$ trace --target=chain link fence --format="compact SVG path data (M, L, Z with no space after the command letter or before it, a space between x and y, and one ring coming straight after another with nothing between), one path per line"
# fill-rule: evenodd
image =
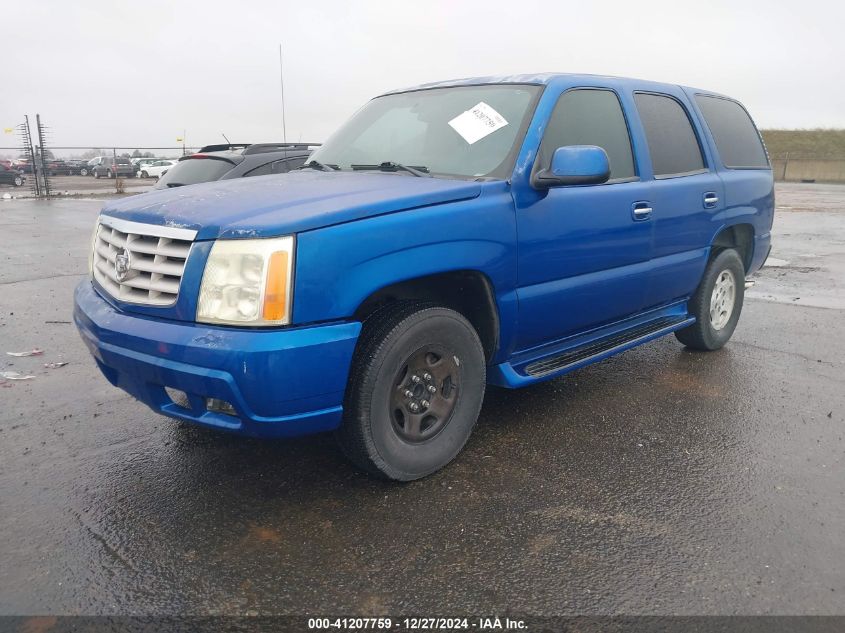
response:
M122 193L142 191L150 188L169 166L169 161L176 161L183 155L193 153L200 148L185 145L175 146L149 147L107 145L91 146L47 146L35 145L32 152L25 152L16 146L0 147L0 160L11 169L23 172L28 187L19 188L15 193L17 197L28 195L42 197L54 195L72 195L92 193Z

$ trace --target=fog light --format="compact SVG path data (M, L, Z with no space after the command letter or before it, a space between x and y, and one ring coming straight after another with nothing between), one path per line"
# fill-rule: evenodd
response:
M221 413L232 416L238 416L233 405L226 401L221 399L211 398L207 398L207 410L214 412Z
M182 408L190 409L190 403L187 394L183 391L165 386L166 393L173 403Z

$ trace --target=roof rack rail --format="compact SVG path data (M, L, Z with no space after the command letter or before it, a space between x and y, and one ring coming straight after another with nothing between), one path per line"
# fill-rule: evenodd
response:
M207 145L200 148L199 152L205 152L224 151L232 149L246 148L251 144L210 144L212 145Z
M296 143L263 143L253 144L246 147L243 153L246 154L254 154L288 149L297 150L307 149L322 145L319 143L306 143L298 142Z

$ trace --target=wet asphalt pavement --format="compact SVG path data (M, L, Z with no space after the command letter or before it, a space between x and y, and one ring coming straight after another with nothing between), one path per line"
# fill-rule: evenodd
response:
M690 353L669 336L560 379L514 393L490 388L476 432L454 464L425 480L401 486L374 480L347 464L328 435L284 441L254 441L198 429L159 417L104 381L70 322L72 291L84 274L93 221L102 202L0 200L0 369L32 372L35 380L0 384L0 614L483 614L511 612L539 614L843 614L845 604L845 185L781 185L775 227L774 265L760 273L732 342L720 353ZM12 359L4 352L43 348L44 356ZM44 369L50 361L68 361L61 369Z

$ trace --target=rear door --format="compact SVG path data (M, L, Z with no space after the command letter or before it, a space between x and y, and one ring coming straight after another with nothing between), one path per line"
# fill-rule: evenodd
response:
M645 137L652 179L651 188L653 237L651 271L645 295L645 308L654 308L688 297L698 285L706 263L714 218L724 207L723 185L702 138L702 130L691 113L688 101L681 90L666 86L657 91L634 91L633 100Z

